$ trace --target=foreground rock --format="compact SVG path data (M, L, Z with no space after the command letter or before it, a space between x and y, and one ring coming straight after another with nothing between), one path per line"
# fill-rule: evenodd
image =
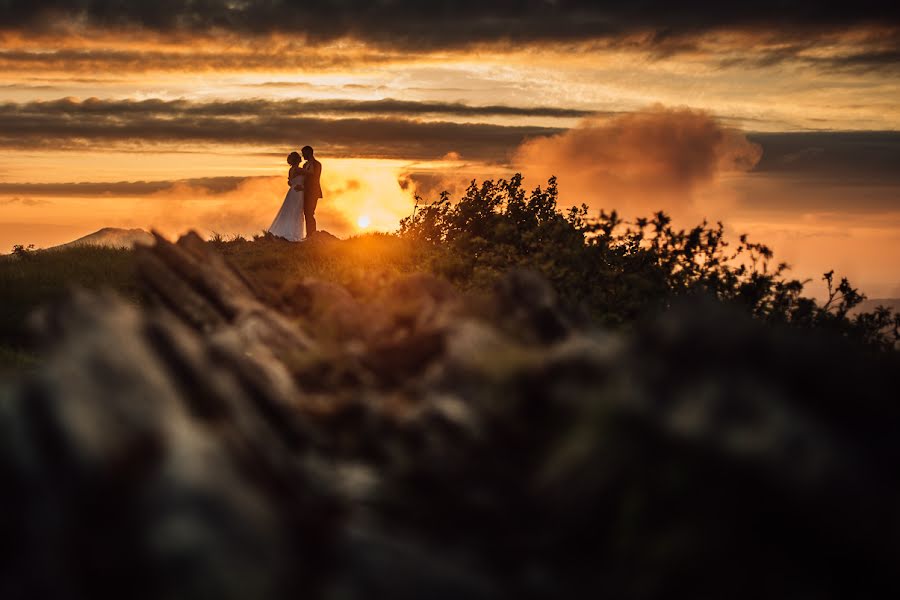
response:
M0 473L6 486L0 513L0 597L418 598L697 597L856 597L870 589L897 592L900 410L889 394L900 383L895 359L866 357L831 341L784 335L712 306L684 306L626 336L588 330L560 310L548 285L528 273L512 273L486 301L470 301L441 281L420 275L400 280L382 295L364 304L333 284L309 281L283 298L271 298L191 235L174 245L161 240L140 255L140 276L159 307L143 312L113 297L81 294L46 315L42 328L50 352L45 368L0 399Z

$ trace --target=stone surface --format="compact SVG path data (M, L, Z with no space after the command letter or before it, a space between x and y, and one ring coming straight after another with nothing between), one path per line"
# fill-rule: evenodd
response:
M896 357L861 356L851 348L761 326L716 306L681 306L631 332L615 334L583 328L560 309L548 284L530 273L511 273L490 298L472 302L441 280L419 275L399 280L381 296L362 303L334 284L304 281L287 313L198 239L190 236L141 251L140 275L157 305L141 310L112 296L80 293L42 318L49 359L41 370L0 394L0 554L0 598L288 598L517 598L638 597L750 598L843 597L898 592L900 410L888 391L899 389Z

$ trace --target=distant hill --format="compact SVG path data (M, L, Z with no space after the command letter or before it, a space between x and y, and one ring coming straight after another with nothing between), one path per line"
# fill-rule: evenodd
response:
M107 227L67 243L52 247L51 249L57 249L74 247L79 246L97 246L122 248L120 247L131 248L137 245L151 245L153 242L153 236L148 232L142 229L125 229L119 228Z

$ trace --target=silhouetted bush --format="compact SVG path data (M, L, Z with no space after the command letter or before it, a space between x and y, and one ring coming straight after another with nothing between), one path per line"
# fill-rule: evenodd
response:
M527 193L520 173L509 179L470 184L464 197L454 204L446 193L401 222L400 236L428 245L430 269L464 287L486 286L512 268L530 268L546 276L569 307L583 310L604 326L631 323L637 317L668 309L677 298L707 296L740 308L764 322L806 329L827 329L873 348L889 349L900 339L900 316L886 309L850 316L850 311L866 298L844 278L835 284L833 271L824 275L830 297L823 304L802 295L804 282L786 277L787 263L773 263L773 250L742 235L735 245L725 239L723 223L712 226L705 222L690 229L675 229L669 216L662 212L630 222L623 221L615 211L590 218L586 205L562 211L558 208L558 190L555 178Z
M32 257L35 249L35 244L24 245L20 244L13 245L12 255L20 259L28 259Z

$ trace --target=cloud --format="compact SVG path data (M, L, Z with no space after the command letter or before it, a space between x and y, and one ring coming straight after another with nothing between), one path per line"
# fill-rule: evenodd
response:
M839 31L807 36L785 36L780 33L771 34L745 35L739 40L733 40L728 44L703 44L703 49L719 68L762 69L789 64L799 69L806 69L825 74L835 74L895 71L900 69L900 31L872 29L856 32L852 35Z
M629 216L661 209L676 213L691 208L698 190L713 183L724 173L749 171L760 161L762 149L736 130L724 127L710 115L701 111L656 107L647 111L609 118L589 119L574 128L560 134L532 139L522 144L514 156L513 163L533 181L544 180L553 174L559 178L562 197L568 205L585 202L596 208L617 209Z
M373 100L326 99L302 100L270 100L257 98L225 101L199 102L181 99L177 100L150 99L140 100L120 100L62 98L58 100L0 105L5 110L17 111L23 114L53 114L61 112L86 116L104 116L108 117L126 115L150 116L239 117L257 116L278 117L297 115L362 115L411 117L429 115L472 116L509 116L570 118L587 116L594 113L585 110L544 106L474 105L457 102L411 101L388 98Z
M459 199L472 179L505 177L517 169L525 173L531 186L541 183L552 175L560 176L561 203L565 206L586 202L594 207L644 212L661 209L717 219L737 214L881 214L900 211L900 132L833 131L817 132L741 133L700 112L658 109L625 117L590 119L565 133L531 139L514 154L511 167L479 164L458 164L445 168L409 168L400 174L399 182L402 188L431 202L444 190Z
M11 197L13 198L0 199L0 206L6 206L17 205L30 207L51 204L49 201L42 199L38 199L26 197ZM2 184L0 184L0 193L3 193Z
M130 74L163 71L267 71L277 70L294 72L317 71L375 65L402 60L404 56L387 51L321 50L309 49L305 51L294 43L276 44L270 49L247 49L240 47L240 39L226 44L220 38L196 39L193 44L173 48L161 42L148 42L148 48L137 50L122 48L120 39L105 39L106 46L89 48L65 47L70 43L81 43L62 39L36 42L36 46L11 49L0 49L0 70L7 72L44 72L85 73L114 72L118 74Z
M332 157L389 157L411 159L437 158L455 151L466 157L488 160L502 158L526 138L558 132L557 128L421 120L391 115L445 111L480 111L495 115L500 111L556 111L552 109L519 109L501 106L473 108L465 105L392 101L358 102L346 101L312 102L250 100L244 101L197 103L183 100L165 101L156 99L143 101L90 99L82 102L70 99L56 101L0 104L0 148L50 148L62 150L112 149L127 145L138 146L198 144L248 144L292 148L302 143L312 145ZM316 110L355 112L374 116L337 118L306 115ZM570 110L558 114L575 114Z
M715 65L744 68L773 66L788 61L817 70L865 72L900 69L900 9L895 1L878 0L838 3L789 2L765 0L749 3L680 2L676 11L665 0L644 0L630 3L587 0L532 0L429 2L418 0L322 0L310 3L293 0L167 0L163 2L80 0L0 0L0 72L123 73L213 71L317 72L406 63L425 54L445 60L451 51L499 49L508 53L553 45L569 55L593 55L606 51L637 52L652 60L682 55L705 58Z
M438 171L410 170L399 174L398 183L401 188L412 196L419 196L425 204L436 201L442 192L447 192L454 201L463 196L470 180L464 176L450 174ZM494 173L486 173L481 179L494 178Z
M765 148L765 153L754 171L759 173L801 176L814 181L833 183L848 183L852 181L878 185L900 185L900 132L890 131L830 131L826 132L756 133L749 135L751 140L760 144Z
M73 23L106 29L129 28L165 32L188 32L231 31L245 34L286 33L305 36L312 42L351 37L393 46L418 47L451 47L500 39L517 42L533 40L582 40L624 35L636 32L653 32L657 44L669 43L681 34L725 28L782 27L795 30L805 27L845 27L862 23L898 24L900 12L896 2L873 0L849 3L784 2L777 0L758 0L752 3L711 3L694 0L679 3L678 10L672 10L670 1L656 0L628 3L585 0L513 0L501 3L476 0L459 0L455 3L396 0L375 3L368 0L321 0L315 3L286 0L204 0L170 0L158 3L137 2L103 2L88 0L32 0L25 2L7 0L0 4L0 29L41 32L71 28Z
M177 186L188 187L204 195L229 192L238 188L247 178L243 177L210 177L173 181L91 182L47 183L22 183L0 182L0 194L26 194L45 197L49 196L70 197L96 197L100 196L135 197L169 192ZM14 198L0 203L9 203L20 199ZM31 202L46 202L41 200L32 200Z
M438 161L435 165L413 165L398 172L391 184L409 197L417 193L428 201L445 189L458 198L472 179L506 176L520 168L535 185L554 175L560 176L563 203L570 205L585 201L596 207L642 210L704 208L699 199L710 198L728 172L752 170L752 175L729 187L733 204L742 209L844 211L849 205L868 212L900 208L900 132L809 132L741 134L704 113L681 109L657 109L625 115L594 117L569 130L421 122L409 119L337 119L284 116L305 103L256 101L197 103L185 101L61 101L0 105L0 144L14 149L50 139L53 146L115 150L123 147L152 149L164 145L202 149L204 143L250 143L287 150L309 140L327 158L350 155ZM191 180L57 183L0 183L0 195L28 198L81 197L166 197L174 187L189 189L196 199L234 191L247 180L243 177L212 177ZM353 173L347 173L347 191L353 191ZM350 104L362 110L371 108L366 102Z

